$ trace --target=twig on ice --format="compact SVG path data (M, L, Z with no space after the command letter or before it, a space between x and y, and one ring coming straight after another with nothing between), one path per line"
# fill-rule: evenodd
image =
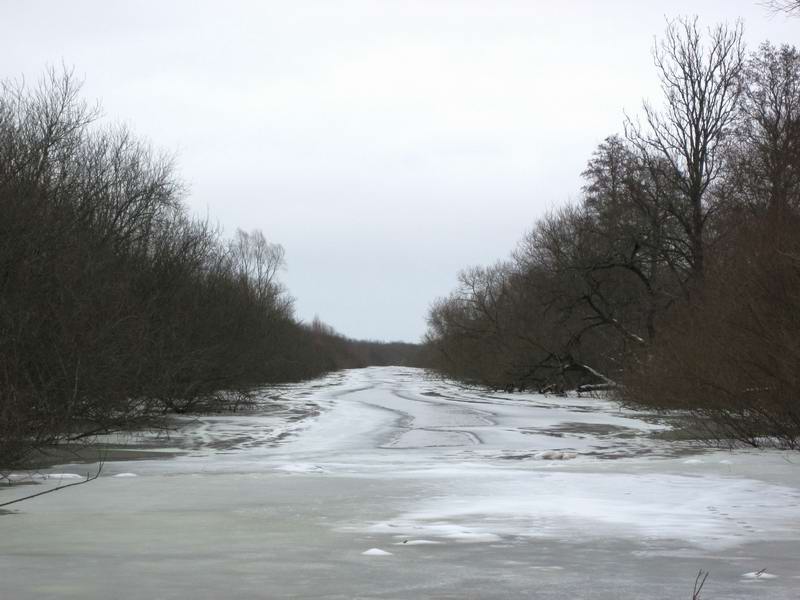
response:
M97 479L100 475L104 464L100 462L97 472L93 474L87 473L86 479L65 485L60 485L54 488L26 496L0 504L0 508L47 494L75 486L82 485Z

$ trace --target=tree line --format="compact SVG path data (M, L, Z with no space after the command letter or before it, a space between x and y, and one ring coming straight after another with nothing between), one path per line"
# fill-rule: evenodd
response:
M167 413L235 408L248 401L250 389L265 383L309 378L333 369L390 363L414 363L417 346L348 340L321 323L302 324L293 315L291 298L278 279L285 252L258 231L238 231L230 238L189 214L183 200L185 192L171 159L135 137L127 127L102 125L99 108L82 99L80 82L68 71L52 69L34 86L8 80L0 84L0 466L18 465L40 448L124 429L159 426Z
M765 43L752 53L745 52L741 23L702 29L695 17L672 20L652 51L661 86L662 103L645 103L639 117L626 117L622 133L605 138L588 160L580 200L551 212L536 222L508 259L487 267L475 267L461 272L457 289L431 306L426 342L437 370L449 376L502 389L553 391L608 389L622 400L665 410L680 409L692 417L690 422L713 439L800 449L800 90L800 54L794 46Z

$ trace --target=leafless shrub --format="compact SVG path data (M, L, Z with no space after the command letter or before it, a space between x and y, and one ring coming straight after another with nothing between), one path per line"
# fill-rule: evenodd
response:
M70 71L50 69L34 87L18 81L0 83L0 465L19 465L31 456L31 450L63 441L87 440L99 434L138 427L158 427L165 412L240 410L250 403L249 390L262 383L309 377L340 366L358 366L353 344L330 333L310 331L292 318L292 301L277 278L285 257L281 246L269 242L260 231L239 231L228 241L206 223L189 217L182 201L184 190L170 157L155 151L125 128L101 126L98 111L80 98L81 85Z

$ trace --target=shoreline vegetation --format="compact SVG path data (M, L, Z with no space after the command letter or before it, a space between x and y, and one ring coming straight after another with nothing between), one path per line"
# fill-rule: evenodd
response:
M227 238L207 221L191 216L182 200L186 194L171 158L138 139L127 127L102 123L99 107L82 99L80 83L69 70L50 68L36 84L0 82L0 467L22 466L37 449L82 442L110 432L163 428L166 415L240 409L253 402L249 392L260 385L309 379L339 369L384 365L421 366L455 380L505 390L603 392L630 406L686 416L689 427L722 444L800 449L800 103L800 54L794 46L765 44L747 53L741 23L703 29L696 18L673 19L652 51L663 94L660 105L644 102L640 116L626 116L622 133L606 137L587 162L581 199L539 219L506 261L462 271L456 291L432 304L424 344L351 340L317 319L305 324L294 316L291 297L279 280L285 251L259 231L239 231Z
M99 108L81 98L81 84L69 70L50 68L35 85L12 81L0 82L0 464L4 469L24 464L35 450L65 443L79 443L109 432L162 427L166 414L237 409L251 401L250 390L259 385L308 379L333 370L371 365L419 364L419 345L350 340L316 318L311 324L300 322L293 314L292 299L277 277L284 264L284 248L268 241L260 231L238 231L228 239L206 221L191 217L183 201L185 191L170 157L154 150L125 127L103 124Z
M800 449L800 165L800 54L794 46L765 43L750 53L744 49L742 23L703 28L695 17L673 19L652 49L662 93L660 104L643 103L639 116L626 116L621 134L608 136L597 148L586 165L581 198L539 219L508 258L490 266L462 270L457 289L431 307L426 341L437 370L450 377L499 389L551 392L604 390L624 404L685 415L688 427L721 444Z

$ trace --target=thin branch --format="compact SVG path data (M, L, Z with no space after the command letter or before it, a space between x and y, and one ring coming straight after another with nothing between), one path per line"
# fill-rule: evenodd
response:
M704 572L703 570L700 570L697 575L695 582L693 591L692 600L700 600L701 596L700 595L703 587L709 575L708 571Z
M96 473L94 474L87 473L85 480L80 481L64 485L60 485L54 488L26 496L0 504L0 508L20 502L72 487L85 484L95 480L100 476L104 464L101 462Z

